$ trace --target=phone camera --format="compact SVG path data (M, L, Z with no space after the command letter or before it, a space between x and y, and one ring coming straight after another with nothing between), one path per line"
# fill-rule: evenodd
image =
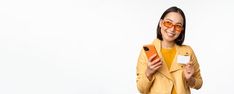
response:
M146 51L149 51L149 48L148 47L144 47L142 48Z

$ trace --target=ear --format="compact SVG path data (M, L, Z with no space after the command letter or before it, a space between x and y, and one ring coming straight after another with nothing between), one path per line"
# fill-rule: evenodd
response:
M160 19L159 26L161 29L162 27L162 19Z

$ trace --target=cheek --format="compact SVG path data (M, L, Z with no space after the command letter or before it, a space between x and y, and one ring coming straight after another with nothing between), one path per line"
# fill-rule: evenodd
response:
M164 35L165 33L165 29L161 28L161 34Z
M181 33L180 31L180 33L176 33L176 38L178 38Z
M166 29L162 24L161 26L161 30L165 30Z
M176 32L175 30L176 34L176 35L180 35L182 33L180 32Z
M162 26L161 27L161 33L165 33L166 28Z
M182 32L177 32L175 33L179 36L181 33Z

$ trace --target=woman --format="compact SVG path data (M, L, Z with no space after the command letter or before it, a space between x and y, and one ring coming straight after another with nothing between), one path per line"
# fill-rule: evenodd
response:
M165 11L162 15L158 24L157 31L157 39L154 40L152 44L154 45L160 58L154 59L153 58L157 57L157 53L148 59L144 50L142 49L138 59L137 68L137 86L139 91L143 94L190 94L190 88L194 88L197 89L201 88L203 82L201 76L198 62L194 52L193 52L192 48L186 45L182 45L185 37L185 33L186 21L185 16L182 10L176 7L171 7ZM190 60L185 64L180 63L178 57L180 56L184 57L189 56Z

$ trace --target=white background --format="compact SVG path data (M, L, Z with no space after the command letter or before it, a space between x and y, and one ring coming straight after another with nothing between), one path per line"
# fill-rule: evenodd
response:
M233 1L229 0L150 0L54 0L1 0L0 3L0 94L137 94L136 81L136 66L138 55L143 44L151 43L156 37L156 27L162 13L168 8L172 6L177 6L182 9L185 13L187 20L186 37L185 44L192 46L196 54L201 67L201 71L204 82L203 87L199 90L192 90L193 94L230 94L234 92L233 86L234 82L233 69L234 61L233 63L234 44L233 32L234 13Z

